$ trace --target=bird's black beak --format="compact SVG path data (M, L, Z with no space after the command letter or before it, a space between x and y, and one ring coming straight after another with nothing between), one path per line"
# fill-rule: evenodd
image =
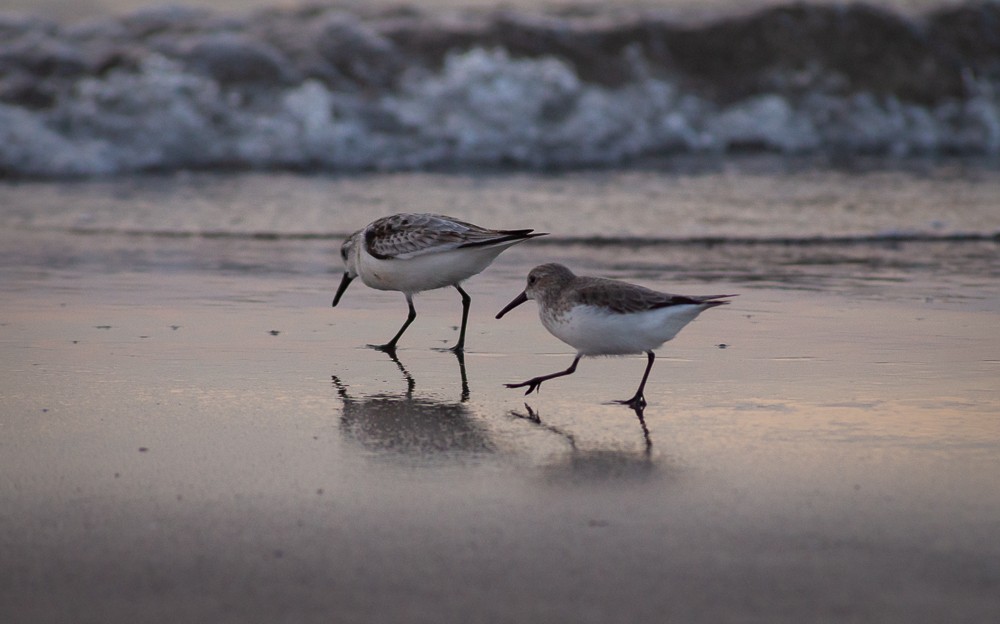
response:
M336 307L345 291L346 291L349 285L354 278L349 273L345 272L343 276L342 280L337 290L334 298L332 304L333 307Z
M522 292L516 297L508 304L497 314L495 318L499 319L504 316L507 312L524 303L528 300L526 293Z

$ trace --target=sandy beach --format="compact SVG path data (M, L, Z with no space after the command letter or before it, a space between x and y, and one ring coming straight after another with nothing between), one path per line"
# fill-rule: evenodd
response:
M106 231L120 201L135 215L161 195L163 183L152 180L142 191L106 192L118 183L4 188L17 205L62 194L110 211L89 213L90 233L50 227L4 228L3 265L0 485L0 617L9 622L522 622L526 621L987 622L1000 617L1000 489L998 286L994 242L818 245L523 244L466 284L473 301L465 365L444 348L455 341L461 304L452 290L417 296L418 316L393 359L364 345L388 339L406 315L402 296L354 286L337 309L329 305L340 274L336 241L289 237L175 236ZM521 289L528 268L552 258L587 271L683 293L738 292L733 305L707 312L661 350L646 391L648 440L631 410L608 402L631 395L644 366L644 357L585 359L574 376L547 382L539 394L525 397L501 384L565 368L573 352L543 330L530 303L497 322L492 316ZM423 181L427 198L441 188L471 205L503 180L464 183L445 176ZM523 205L567 181L512 185L502 204ZM233 183L223 176L213 183L173 180L188 203ZM344 179L316 196L346 197L357 189ZM379 187L392 205L394 187L412 186L386 176ZM496 225L537 225L499 212ZM276 182L308 190L317 180ZM322 214L303 201L299 215Z

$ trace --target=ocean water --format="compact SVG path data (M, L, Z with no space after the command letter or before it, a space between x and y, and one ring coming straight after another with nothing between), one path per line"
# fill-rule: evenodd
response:
M998 273L1000 175L990 162L911 162L909 168L879 160L859 161L851 169L809 165L779 157L745 157L716 162L665 162L656 167L564 172L368 173L335 176L294 173L183 173L87 180L9 182L0 186L0 226L9 234L2 253L9 269L28 257L43 266L58 259L65 244L39 245L43 239L78 241L81 266L131 270L136 268L214 270L214 260L175 251L214 240L227 241L235 248L248 241L269 241L285 250L300 248L319 255L281 259L270 268L310 276L339 271L337 251L342 238L379 215L402 211L440 212L502 227L529 226L552 234L532 244L554 254L580 255L587 264L616 263L630 269L708 278L716 276L775 286L834 290L850 296L876 272L887 271L924 289L926 275L948 276L948 280L994 280ZM106 257L103 245L138 245L151 253L135 257ZM993 297L994 285L979 294L960 286L952 294Z
M353 173L336 175L268 172L189 172L91 179L9 181L0 185L0 227L5 233L0 255L6 271L32 271L66 267L79 271L146 272L179 271L208 276L218 270L274 273L308 281L341 271L338 249L344 237L380 215L406 211L446 213L497 227L531 227L551 234L532 243L536 260L556 259L626 278L644 277L683 282L730 281L752 286L830 293L845 297L962 301L980 309L995 309L999 292L1000 174L990 160L911 161L904 166L892 159L856 159L849 168L795 161L782 156L743 156L719 160L669 159L653 166L546 173L526 171Z
M694 154L771 153L849 158L859 155L996 157L1000 151L1000 51L995 34L999 10L994 2L981 2L908 11L893 5L765 5L753 11L729 11L720 3L713 16L690 22L660 7L564 5L547 10L346 5L260 8L249 11L213 11L203 6L157 6L68 22L12 12L0 18L0 175L55 178L157 171L231 169L337 171L388 171L511 166L536 170L625 165L653 157Z

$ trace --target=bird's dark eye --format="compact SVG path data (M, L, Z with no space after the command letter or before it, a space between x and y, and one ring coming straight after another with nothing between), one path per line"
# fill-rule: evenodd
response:
M528 285L534 285L537 280L537 276L529 276L527 280Z

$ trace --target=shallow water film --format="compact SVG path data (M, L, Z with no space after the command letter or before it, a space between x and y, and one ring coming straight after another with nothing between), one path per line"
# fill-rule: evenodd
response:
M130 621L137 604L151 607L147 620L272 621L522 621L550 617L576 621L989 621L1000 614L998 531L1000 455L1000 267L997 251L999 177L993 168L964 164L836 170L749 159L698 168L672 167L557 174L376 174L340 177L262 174L185 174L82 182L25 182L2 185L2 381L0 610L12 621ZM529 268L550 261L676 293L740 293L729 306L708 311L657 352L642 423L629 408L609 403L633 393L646 358L585 358L573 376L551 380L529 398L501 385L566 368L574 352L544 331L530 302L497 321L492 317L522 288ZM473 298L465 357L443 350L456 340L462 304L452 288L415 297L418 314L393 357L364 346L387 341L407 315L403 296L353 285L336 309L329 304L341 274L340 239L372 218L400 210L436 210L497 227L534 227L552 234L513 248L464 286Z

